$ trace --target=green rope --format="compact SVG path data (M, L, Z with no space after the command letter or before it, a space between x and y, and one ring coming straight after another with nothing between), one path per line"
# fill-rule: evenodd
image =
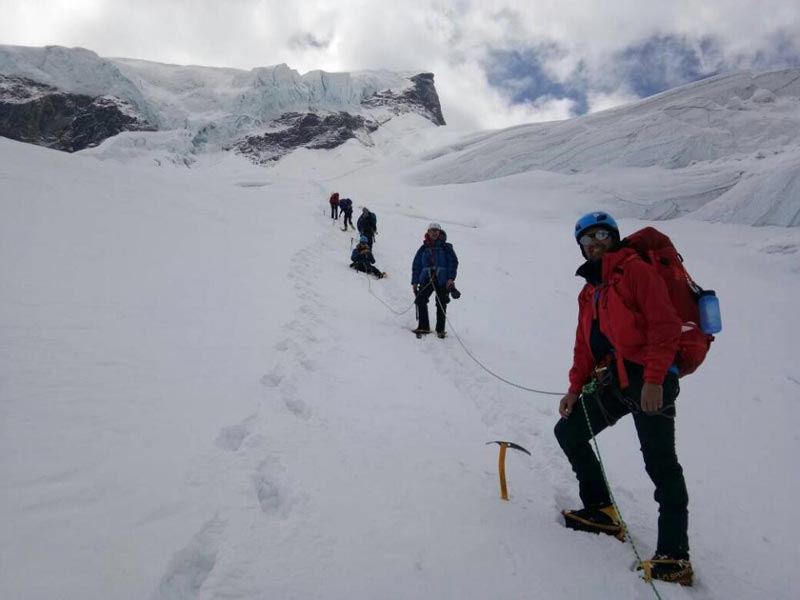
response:
M583 387L579 398L588 429L591 435L591 437L601 470L602 475L612 504L622 525L625 536L630 543L637 561L637 565L641 565L642 560L635 543L631 535L614 496L606 474L603 461L595 435L591 425L584 399L585 396L596 396L598 392L598 385L597 380L593 379ZM651 577L648 581L658 599L662 599Z

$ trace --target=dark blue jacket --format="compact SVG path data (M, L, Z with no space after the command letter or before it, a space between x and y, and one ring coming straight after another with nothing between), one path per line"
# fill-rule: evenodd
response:
M375 259L367 244L360 244L354 248L351 254L351 262L357 263L358 262L367 262L370 264L375 264ZM362 253L366 248L367 252L363 254Z
M371 235L377 233L377 218L375 213L369 212L366 215L362 213L362 214L358 219L356 224L357 230L365 235Z
M416 253L412 265L412 284L424 285L433 276L439 286L444 287L447 281L456 279L458 266L458 259L451 244L446 242L446 233L441 231L438 239L434 242L426 233L425 241Z
M348 198L344 198L339 200L339 204L338 205L340 210L344 211L346 213L352 214L352 200Z

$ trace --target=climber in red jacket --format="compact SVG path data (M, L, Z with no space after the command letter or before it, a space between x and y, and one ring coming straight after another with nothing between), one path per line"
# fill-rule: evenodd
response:
M655 556L642 564L652 578L691 585L693 574L689 556L688 533L688 496L682 470L675 451L675 401L679 392L677 372L674 365L682 324L670 299L665 282L651 265L645 262L634 249L621 244L617 222L607 213L595 212L584 216L576 223L575 238L586 261L576 273L587 281L579 295L579 311L572 367L569 373L569 391L560 401L559 410L561 417L555 428L555 434L578 479L582 509L563 511L566 527L625 538L624 527L614 506L599 463L590 445L591 432L598 433L628 413L632 413L647 472L655 486L655 498L659 506L658 539Z

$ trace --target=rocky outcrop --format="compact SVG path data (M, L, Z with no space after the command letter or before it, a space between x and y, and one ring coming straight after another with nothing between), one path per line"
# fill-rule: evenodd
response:
M416 112L440 126L446 125L441 109L439 98L435 88L433 73L422 73L409 78L414 84L414 86L399 93L387 90L376 93L369 99L362 101L362 106L369 108L386 107L395 114L401 114L405 112Z
M354 137L367 145L372 145L369 135L380 127L377 122L343 112L324 115L314 113L288 113L271 123L276 130L257 135L248 136L233 145L236 152L259 164L264 164L275 161L296 148L319 149L330 149L341 145Z
M94 146L106 139L124 131L155 130L146 120L139 116L130 104L117 98L106 96L93 97L86 95L70 94L53 87L25 78L0 75L0 136L70 152Z

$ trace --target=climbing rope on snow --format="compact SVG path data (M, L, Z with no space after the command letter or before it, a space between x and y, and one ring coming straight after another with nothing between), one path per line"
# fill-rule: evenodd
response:
M434 292L436 301L442 309L445 315L445 321L450 329L465 352L473 361L485 371L497 379L513 387L534 393L544 395L563 396L563 392L554 392L542 390L521 385L507 379L498 374L481 362L469 349L458 334L451 319L447 314L442 304L438 294ZM431 277L431 283L433 286L433 281Z
M470 350L458 334L451 319L444 310L445 314L445 320L448 326L465 352L479 367L492 376L510 386L526 391L543 395L559 396L563 396L563 392L556 392L543 390L525 386L514 382L500 375L491 369L478 359ZM371 279L369 273L364 272L367 279L368 287L368 292L393 313L397 315L402 315L410 311L416 304L416 293L415 299L408 307L403 310L397 310L387 303L374 292L371 286ZM441 307L441 301L438 294L434 291L434 296ZM431 277L431 284L433 285L432 275Z
M399 311L395 309L376 294L372 291L370 274L368 272L364 271L368 284L368 292L391 311L393 313L397 315L402 315L408 312L415 306L415 302L412 302L410 306L403 310Z
M598 444L593 430L585 403L585 396L592 396L597 394L597 382L593 378L589 383L584 386L579 397L587 427L588 428L601 471L606 488L609 493L609 497L618 517L623 529L625 536L629 542L635 556L637 565L642 565L643 562L637 548L632 536L630 535L629 528L623 517L615 498L606 473ZM660 600L662 599L651 577L646 580L651 586L656 597Z
M452 331L454 336L469 357L485 371L497 379L513 387L526 391L543 395L564 396L563 392L552 392L529 387L516 383L505 378L495 372L479 360L469 349L458 334L450 318L445 315L445 319L449 329Z

